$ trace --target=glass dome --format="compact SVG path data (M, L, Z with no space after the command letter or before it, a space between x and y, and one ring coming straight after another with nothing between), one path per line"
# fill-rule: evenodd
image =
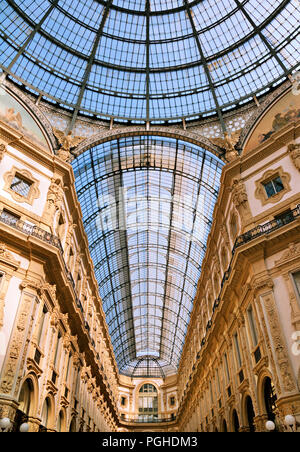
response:
M134 123L146 122L159 123L217 115L222 122L224 112L248 101L283 81L298 66L300 49L299 32L300 13L298 0L240 0L108 0L2 0L0 7L0 66L12 79L46 100L66 108L73 113L73 122L78 114L95 115L99 118Z
M211 226L214 207L217 199L223 162L219 158L203 148L174 139L151 136L125 137L100 144L82 153L72 163L75 176L75 184L83 216L83 222L89 242L89 248L94 267L108 327L119 370L123 375L161 377L176 373L181 355L206 249L206 244Z

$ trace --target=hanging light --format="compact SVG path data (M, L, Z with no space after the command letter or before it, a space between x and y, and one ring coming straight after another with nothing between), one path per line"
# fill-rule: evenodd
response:
M285 424L286 425L288 426L293 430L296 421L294 416L292 415L286 415L284 420Z
M29 424L25 422L21 424L19 430L21 432L28 432L29 428Z
M2 418L0 421L0 428L3 433L4 431L9 429L11 426L11 422L9 418Z
M267 430L270 431L270 432L275 430L275 424L274 422L269 420L270 421L267 421L265 425Z

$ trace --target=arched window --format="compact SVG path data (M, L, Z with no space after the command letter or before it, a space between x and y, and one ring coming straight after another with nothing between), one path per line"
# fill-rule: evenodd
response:
M45 428L47 428L49 418L50 406L50 401L48 397L45 400L42 411L41 426Z
M30 411L31 400L33 389L33 388L32 384L30 380L26 380L23 385L20 393L19 400L19 410L23 413L27 415L29 415Z
M247 396L246 401L246 407L247 419L248 425L250 432L255 432L254 418L255 416L253 405L252 401L250 396Z
M274 386L272 381L268 376L265 380L264 385L264 396L265 406L266 412L268 416L268 420L275 421L275 417L276 403L277 397Z
M76 432L76 421L75 417L73 417L70 424L69 431L70 432Z
M236 410L233 410L232 417L232 423L234 432L239 432L239 428L240 428L238 416Z
M57 432L61 432L63 431L64 415L63 411L61 410L60 410L57 422Z
M158 418L158 396L156 387L152 384L144 384L139 391L139 420L146 422L150 422Z

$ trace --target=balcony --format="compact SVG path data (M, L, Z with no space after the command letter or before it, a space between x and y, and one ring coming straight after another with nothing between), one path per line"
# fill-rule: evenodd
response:
M168 423L175 422L176 420L176 416L168 418L160 415L138 415L140 416L129 417L127 416L123 418L121 418L121 422L132 424L147 424Z

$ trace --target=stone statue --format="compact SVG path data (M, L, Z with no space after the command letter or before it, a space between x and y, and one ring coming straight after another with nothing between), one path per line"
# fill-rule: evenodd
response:
M236 159L239 155L238 151L234 148L237 143L242 129L240 129L230 134L228 132L224 132L224 138L210 138L210 140L213 144L218 146L226 151L225 158L230 162Z
M61 147L58 151L58 157L65 161L69 161L70 159L70 150L75 147L82 141L86 138L85 137L73 136L72 135L72 131L69 131L67 134L55 128L54 127L53 132L61 146Z

